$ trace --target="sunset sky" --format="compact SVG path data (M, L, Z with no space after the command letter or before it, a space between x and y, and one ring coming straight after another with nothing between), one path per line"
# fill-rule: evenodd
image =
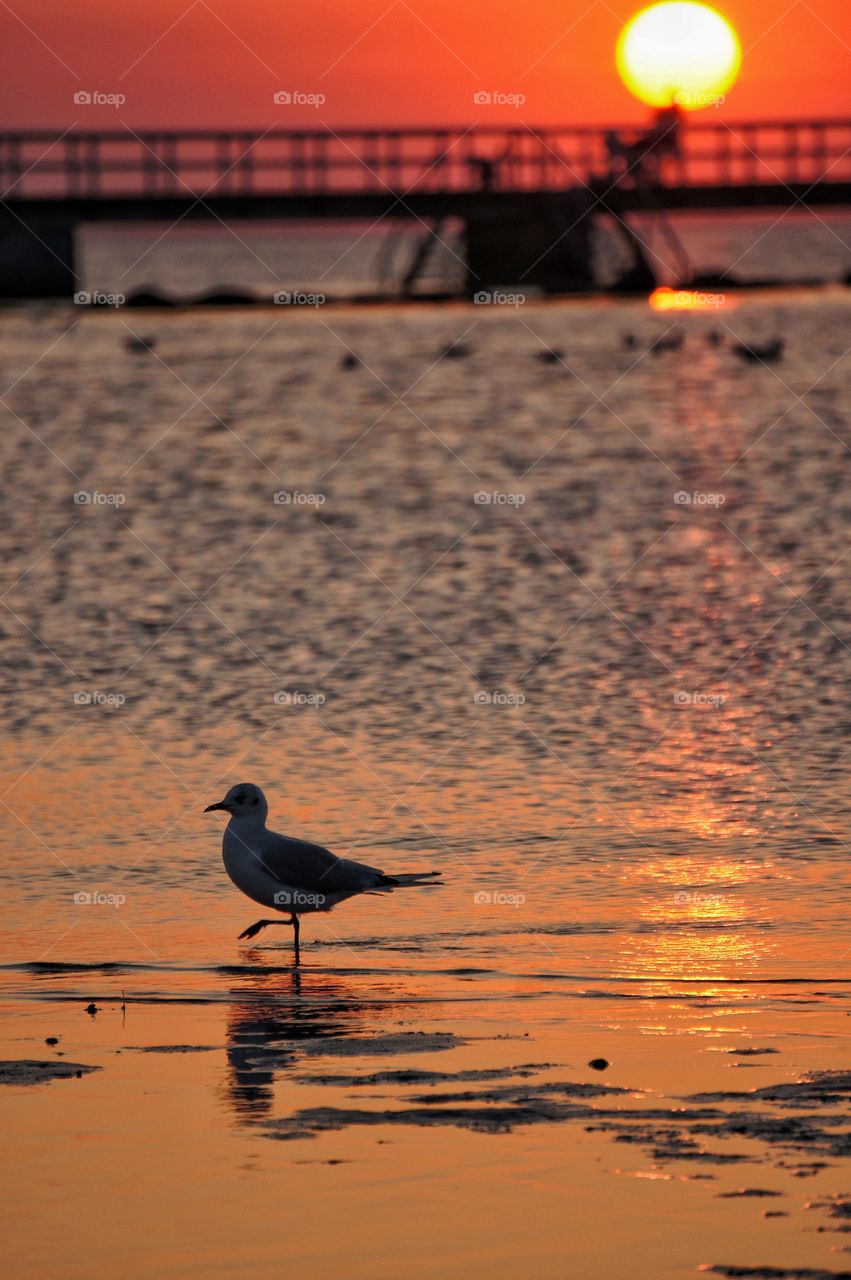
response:
M534 123L603 123L643 119L647 111L622 86L614 66L615 43L624 23L643 6L616 0L570 3L548 0L314 0L309 4L268 0L152 0L135 7L89 0L59 7L54 0L3 1L0 24L6 61L3 89L5 127L185 126L330 125L497 122L521 118ZM730 119L840 116L849 114L851 43L846 0L731 0L719 6L738 32L743 51L742 75L723 106L701 113L709 120L719 111ZM476 106L473 95L481 90L526 96L522 106ZM127 98L122 106L76 106L74 93L94 90ZM273 95L278 90L325 96L320 106L274 106Z

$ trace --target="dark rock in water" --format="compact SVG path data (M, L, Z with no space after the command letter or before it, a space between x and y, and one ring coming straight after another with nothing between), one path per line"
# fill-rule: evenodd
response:
M85 1012L91 1016L94 1016L99 1010L97 1005L92 1001L85 1007Z
M588 1066L593 1069L598 1071L602 1071L608 1068L610 1064L605 1058L596 1058L589 1061Z
M99 1070L99 1067L69 1062L60 1063L56 1061L45 1062L36 1060L8 1060L0 1062L0 1084L21 1085L35 1085L49 1082L55 1079L80 1078L85 1074Z
M152 289L144 289L131 294L125 303L126 307L145 308L169 308L177 305L174 300Z
M252 295L235 291L221 290L214 290L195 299L192 305L201 306L252 306L257 304L257 299Z
M349 370L361 367L362 362L358 356L351 352L347 352L341 357L340 366L343 369Z
M59 1038L54 1036L50 1036L45 1039L45 1044L52 1046L59 1044Z

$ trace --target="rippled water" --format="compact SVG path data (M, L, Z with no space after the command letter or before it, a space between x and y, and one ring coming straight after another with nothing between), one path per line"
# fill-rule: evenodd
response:
M278 826L391 867L451 867L451 888L348 905L320 925L347 934L449 936L462 955L521 943L519 959L576 956L575 927L589 962L651 970L686 936L685 961L789 971L787 939L795 935L795 960L830 974L846 911L848 602L847 303L841 294L742 301L715 316L656 317L640 304L529 305L511 313L475 308L299 314L75 315L48 309L5 314L2 341L11 388L2 451L11 500L4 515L5 656L14 676L5 689L7 801L15 834L4 871L44 944L46 920L78 919L69 891L95 877L105 893L125 887L125 919L157 953L160 931L186 916L185 885L237 919L239 901L222 892L217 820L196 809L244 775L264 785ZM771 369L737 362L727 344L786 334L789 357ZM648 342L676 324L686 337L681 353L645 355ZM76 927L75 948L112 936L99 916ZM128 327L156 338L155 355L124 350ZM437 359L447 343L464 339L467 359ZM564 348L564 364L536 359L545 346ZM338 362L351 349L364 365L342 373ZM101 497L76 506L75 491Z
M480 1047L444 1046L451 1069L584 1062L619 1052L617 1087L658 1090L734 1087L716 1050L761 1035L793 1056L750 1064L748 1087L792 1079L791 1071L842 1065L850 961L848 711L849 301L841 290L731 297L722 311L673 319L636 302L527 303L523 308L442 307L101 314L38 306L0 313L6 425L0 443L8 499L2 516L4 800L2 981L15 1052L38 1058L43 1034L60 1025L70 1060L104 1065L104 1072L46 1089L132 1109L143 1079L161 1081L163 1116L180 1125L181 1089L218 1117L203 1144L216 1168L234 1158L221 1116L284 1121L307 1099L326 1105L332 1085L293 1083L305 1039L451 1031ZM391 870L440 868L446 887L364 899L304 921L301 986L289 975L289 935L267 933L249 948L235 937L259 913L226 882L220 860L221 817L201 810L243 777L267 789L274 826ZM406 1128L389 1147L407 1170L422 1157L426 1201L446 1212L446 1169L458 1162L505 1207L512 1185L464 1134L441 1129L439 1151ZM376 1193L390 1175L374 1130L353 1126L335 1145ZM530 1186L559 1186L559 1126L522 1146ZM238 1155L276 1177L303 1153L298 1138L254 1148L242 1132ZM614 1274L604 1226L609 1172L594 1171L596 1259L570 1275ZM771 368L737 361L731 343L786 337L786 359ZM517 1223L490 1273L511 1275L529 1242ZM373 1275L435 1275L402 1263L395 1233ZM128 1050L143 1043L210 1045L210 1054L136 1056ZM553 1223L531 1275L563 1275ZM787 1256L810 1257L813 1245L796 1220L784 1226ZM682 1237L658 1267L711 1261ZM685 337L681 351L647 355L650 342L673 328ZM97 1251L96 1275L112 1266L129 1227ZM233 1190L221 1169L203 1186L210 1201ZM274 1274L281 1253L259 1250L254 1275ZM155 340L154 353L127 350L128 330ZM145 1163L157 1151L139 1134L127 1141ZM608 1171L614 1149L608 1136L592 1150ZM450 343L463 342L466 358L438 358ZM640 1208L618 1182L626 1219ZM380 1045L362 1068L388 1068ZM707 1199L700 1221L713 1224L721 1210ZM93 998L103 1012L87 1019L79 1006ZM408 1042L405 1069L423 1065ZM230 1258L220 1274L249 1274ZM305 1194L318 1207L324 1181Z

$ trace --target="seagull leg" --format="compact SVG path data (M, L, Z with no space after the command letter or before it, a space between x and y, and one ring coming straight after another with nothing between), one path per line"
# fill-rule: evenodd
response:
M276 919L262 919L247 928L238 936L238 940L253 938L266 927L274 925L291 925L294 929L295 965L300 964L299 931L300 927L298 915L292 914L288 920Z
M264 928L270 925L282 923L287 923L282 921L261 919L246 929L238 936L238 940L251 938L255 936Z

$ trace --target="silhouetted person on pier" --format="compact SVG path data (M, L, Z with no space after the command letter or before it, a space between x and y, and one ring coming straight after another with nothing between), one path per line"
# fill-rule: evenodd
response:
M467 161L478 176L479 190L484 191L492 191L499 185L500 169L504 162L510 158L513 144L510 142L499 156L469 156Z
M496 163L493 159L485 157L471 157L470 160L471 167L478 173L479 189L483 191L491 191L495 185Z
M657 111L653 127L645 134L646 154L650 159L656 181L660 180L662 168L666 160L670 158L680 180L684 181L682 152L680 143L683 113L676 101L672 100L670 105Z
M674 100L670 105L657 110L652 127L629 140L616 131L608 131L604 134L609 164L610 176L618 180L626 177L636 184L646 183L657 184L662 180L664 164L670 159L674 162L679 180L684 181L683 163L680 142L682 110Z

